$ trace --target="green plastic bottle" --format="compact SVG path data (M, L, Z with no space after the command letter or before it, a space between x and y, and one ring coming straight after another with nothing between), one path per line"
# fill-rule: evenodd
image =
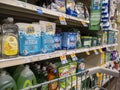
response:
M16 68L13 74L13 76L14 80L17 81L20 75L21 72L23 72L21 71L25 69L24 65L21 65L17 67Z
M29 66L25 66L25 67L21 72L16 82L17 82L17 84L18 90L27 88L28 87L32 86L37 84L36 78L34 74L29 68ZM37 89L32 89L35 90Z
M17 90L17 87L15 82L13 78L8 74L4 71L3 70L0 74L0 90Z

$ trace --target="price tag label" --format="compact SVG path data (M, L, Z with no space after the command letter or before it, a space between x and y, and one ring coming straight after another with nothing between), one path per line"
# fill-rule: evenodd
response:
M66 56L64 55L65 56L60 56L61 62L63 64L69 63L68 62Z
M87 53L85 54L90 55L90 52L88 51L85 52Z
M59 17L60 23L60 24L65 25L67 25L67 21L66 23L65 17L61 16Z
M73 53L70 55L73 61L79 60L78 59L75 54L76 53Z
M102 53L103 53L102 49L100 47L99 52Z
M94 52L96 55L100 53L95 49Z
M84 27L88 27L88 24L87 23L82 21L83 22L81 22Z

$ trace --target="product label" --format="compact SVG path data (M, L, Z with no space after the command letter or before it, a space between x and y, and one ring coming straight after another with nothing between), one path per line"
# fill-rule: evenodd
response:
M24 89L28 87L32 86L32 82L30 80L26 80L24 83L23 87Z
M70 74L75 74L76 73L77 63L78 62L73 62L71 63L70 64ZM74 87L76 84L76 76L72 76L71 81L73 82L71 82Z
M62 48L61 45L61 38L63 37L59 36L55 36L54 39L54 44L55 42L54 46L55 44L55 49L57 50Z
M35 31L34 27L30 26L28 26L26 30L26 33L29 34L34 34L35 32Z
M61 67L58 69L59 73L59 77L64 77L68 75L69 75L69 65L66 65L68 66ZM66 80L64 79L60 80L60 88L64 88L68 86L69 84L70 86L70 78L66 78Z
M91 42L92 41L84 41L84 46L90 46Z
M3 51L5 55L10 55L8 56L12 55L16 55L18 52L18 42L16 37L12 36L8 36L4 39L3 46Z
M51 23L46 23L46 31L48 34L52 34L53 31L54 33L53 27Z

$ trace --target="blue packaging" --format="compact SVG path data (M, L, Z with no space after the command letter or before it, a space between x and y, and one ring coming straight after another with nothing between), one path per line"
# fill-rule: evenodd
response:
M56 34L54 37L54 42L55 50L61 50L62 48L62 36L60 34Z
M62 48L64 49L68 49L66 50L71 49L75 49L76 47L77 37L77 33L67 32L63 32L62 37Z
M55 51L54 42L54 35L47 34L43 32L41 33L42 39L42 53L46 53Z
M40 21L40 23L42 34L41 32L42 39L41 44L42 42L42 53L46 53L55 51L54 42L54 37L56 28L56 24L51 22L45 21Z
M76 11L69 8L67 9L66 10L66 14L76 17L78 16L76 15L78 15Z
M40 53L41 51L41 33L40 26L36 24L31 24L21 23L17 23L17 24L19 28L19 35L18 33L19 39L18 37L19 43L19 52L21 56L31 55Z

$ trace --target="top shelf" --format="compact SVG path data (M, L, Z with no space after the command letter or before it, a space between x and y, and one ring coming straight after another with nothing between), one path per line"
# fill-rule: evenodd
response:
M84 24L88 24L89 22L88 20L80 19L77 18L60 12L54 11L44 8L34 5L20 1L16 0L0 0L0 10L1 8L0 12L1 16L7 16L5 15L13 16L18 19L23 20L21 19L26 20L32 21L33 20L35 20L33 21L42 19L44 20L48 20L53 22L61 24L59 22L59 17L62 16L66 19L68 25L77 26L83 26ZM41 14L37 12L42 12L42 14Z

